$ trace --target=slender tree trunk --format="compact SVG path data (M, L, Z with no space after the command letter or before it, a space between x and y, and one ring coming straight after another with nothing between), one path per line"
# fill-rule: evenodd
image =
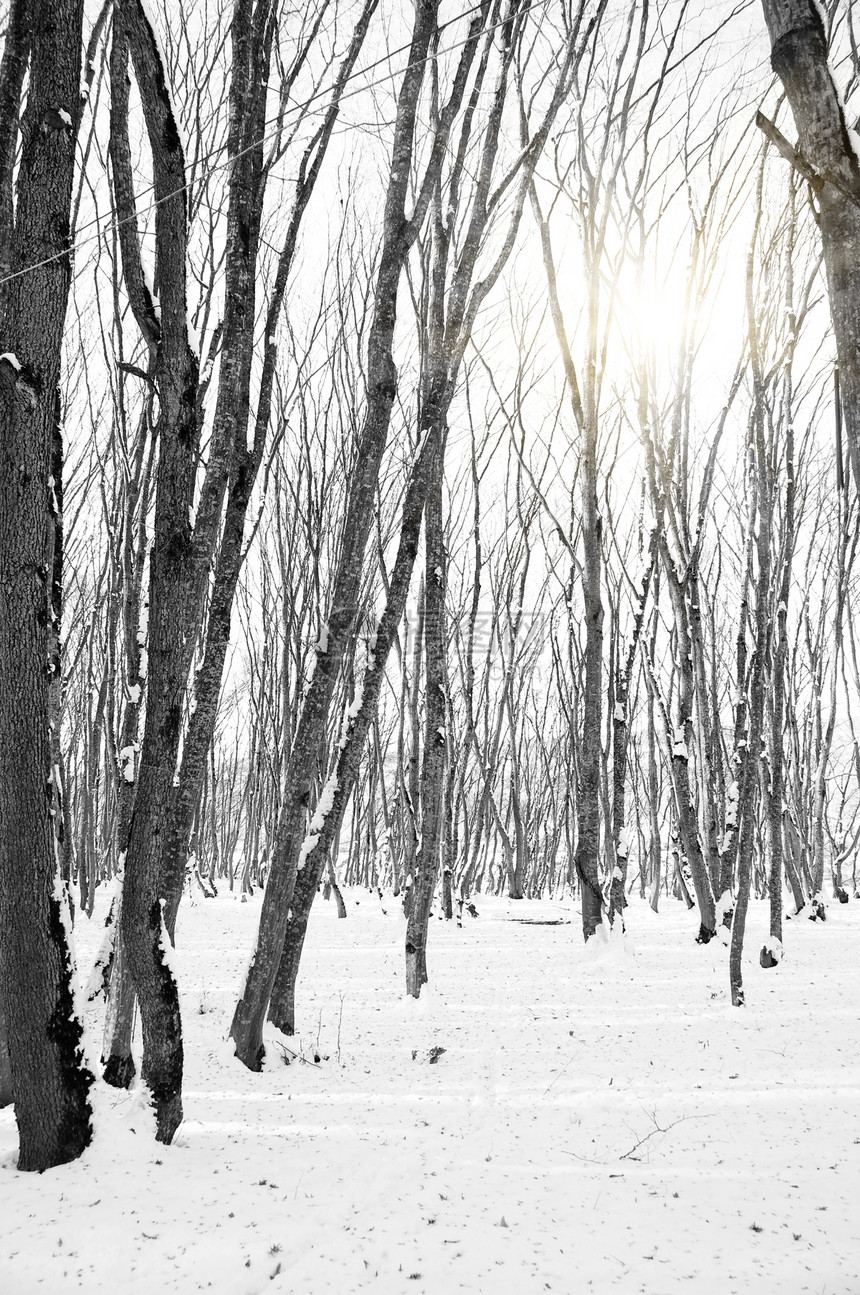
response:
M386 607L375 632L371 657L361 685L360 701L348 713L347 725L338 745L337 761L329 780L333 792L330 806L318 821L314 815L312 843L298 872L290 905L283 950L272 992L268 1019L285 1033L292 1034L295 1029L295 989L309 914L327 859L339 834L348 802L356 781L362 753L375 715L387 660L404 611L418 547L425 502L436 457L436 440L430 435L421 446L412 471L404 502L398 550L390 577Z
M444 786L447 750L447 685L445 617L446 557L444 547L443 493L444 431L437 431L434 438L437 447L425 512L425 733L421 780L421 834L405 944L407 993L416 999L427 980L426 948L430 910L438 873L442 834Z
M708 943L716 933L715 905L712 887L701 844L697 811L690 775L689 765L693 734L693 698L695 689L689 621L684 587L678 579L666 541L662 537L664 567L667 571L674 614L674 625L677 638L676 661L678 685L676 708L676 724L672 742L672 775L680 840L689 865L700 916L700 929L696 939L701 943Z
M356 622L365 552L373 520L377 480L396 392L397 374L391 351L395 327L398 289L403 266L416 231L407 226L404 209L410 174L418 101L423 80L426 55L436 23L438 0L421 0L417 6L409 64L400 90L372 323L368 346L367 408L357 456L355 476L350 483L340 558L333 580L329 614L317 647L313 677L305 695L286 772L286 794L281 810L262 909L256 947L230 1028L237 1055L249 1068L258 1069L263 1056L262 1030L282 952L302 837L307 794L323 741L330 705L345 650Z
M626 887L629 846L626 833L626 783L629 735L628 710L630 686L645 618L647 599L655 566L656 550L656 537L652 537L648 564L642 579L635 612L633 629L623 669L617 670L613 724L613 767L612 824L615 847L615 861L611 883L609 916L610 924L616 913L621 913L626 904Z
M147 705L135 800L127 841L119 842L126 855L120 934L140 1009L143 1043L142 1077L150 1090L156 1111L158 1140L169 1143L182 1119L183 1044L178 990L170 965L163 915L163 852L182 724L182 709L189 648L182 631L188 584L191 535L190 514L196 473L198 362L189 345L186 304L186 255L187 221L184 159L155 36L137 0L122 0L114 19L112 144L115 174L122 183L128 172L122 150L128 148L127 99L122 103L126 60L130 51L137 76L152 154L156 197L156 238L159 260L160 317L155 314L148 292L142 293L137 246L122 248L129 291L141 294L136 313L155 353L155 381L160 405L156 427L159 457L155 499L154 536L150 565ZM123 196L131 202L130 186Z

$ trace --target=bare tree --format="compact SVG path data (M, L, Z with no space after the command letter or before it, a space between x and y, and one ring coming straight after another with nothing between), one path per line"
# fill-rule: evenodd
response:
M817 206L817 218L825 264L849 454L855 478L860 486L860 161L849 136L845 113L828 59L828 39L820 5L814 0L761 0L771 44L771 62L784 87L798 130L798 149L793 148L772 124L759 114L758 123L809 184Z
M57 720L55 678L59 672L59 617L62 576L57 549L61 487L51 474L61 468L60 354L71 277L70 222L76 141L81 113L82 3L78 0L44 0L39 4L12 3L0 76L0 266L3 276L0 308L0 445L0 698L0 925L0 1004L19 1134L19 1168L38 1171L77 1158L91 1139L90 1074L81 1061L81 1027L71 989L72 958L68 899L59 874L54 816L57 808L51 726ZM20 102L25 70L30 71L23 117ZM12 185L20 139L16 199Z

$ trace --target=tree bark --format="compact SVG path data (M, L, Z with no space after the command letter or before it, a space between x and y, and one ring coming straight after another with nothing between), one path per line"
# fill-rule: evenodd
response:
M829 300L837 353L848 447L855 479L860 486L860 163L849 136L842 103L828 62L827 36L822 21L822 9L815 0L761 0L771 43L771 62L786 91L797 128L801 158L818 178L814 183L819 207L817 215L826 270Z
M82 1062L80 1023L72 994L67 902L58 873L54 820L54 786L50 738L51 692L57 661L52 652L52 556L55 513L51 479L52 448L58 425L60 356L71 274L69 230L76 137L79 123L82 28L82 0L42 0L22 13L13 5L2 71L11 77L0 86L0 152L6 220L11 219L11 160L15 153L18 109L10 102L21 88L22 61L30 51L28 103L21 125L21 147L14 226L7 248L9 273L0 325L0 598L0 916L0 1013L4 1020L19 1137L19 1169L40 1171L79 1157L91 1139L90 1074Z
M4 1015L0 1006L0 1110L13 1103L14 1099L12 1084L11 1064L9 1055L7 1034Z
M115 172L122 174L117 145L127 141L128 124L118 116L128 107L119 100L129 50L138 81L153 163L160 314L156 314L147 286L140 283L139 253L125 245L122 250L126 281L139 296L136 315L154 354L154 376L159 405L156 427L159 455L155 496L154 537L150 561L147 704L135 799L127 840L119 843L126 856L120 934L140 1008L143 1043L142 1077L153 1097L159 1141L170 1143L182 1117L183 1043L178 991L170 965L163 915L163 858L181 728L188 645L182 631L187 590L191 535L189 511L193 501L197 459L198 360L189 346L186 303L187 216L184 157L155 37L138 0L121 0L114 18L112 141Z
M316 652L313 678L305 695L286 771L286 786L263 903L256 947L230 1029L238 1057L251 1069L259 1069L263 1058L262 1030L283 948L302 838L306 803L312 772L318 764L330 706L345 649L353 632L358 611L364 556L373 518L378 473L386 442L398 376L392 355L399 283L406 256L417 232L414 220L406 221L405 206L412 161L417 110L429 45L436 27L438 0L421 0L416 9L409 62L399 94L372 323L368 345L367 380L367 409L358 447L355 474L350 483L340 557L334 575L328 615Z
M410 996L418 999L422 985L427 983L426 949L430 910L438 873L443 819L443 803L447 745L447 689L445 607L446 564L442 490L445 434L440 427L434 436L436 450L425 512L425 732L421 779L421 830L405 940L406 990Z
M373 637L371 659L361 685L360 703L349 712L344 731L339 742L335 766L330 776L333 793L331 804L320 823L314 823L314 837L298 871L289 911L283 949L271 997L269 1019L286 1034L293 1034L295 1029L295 989L309 914L325 866L340 832L344 815L358 775L361 757L375 715L388 657L405 608L418 548L425 503L435 460L436 439L429 435L420 447L410 478L404 502L398 549L389 581L386 605Z

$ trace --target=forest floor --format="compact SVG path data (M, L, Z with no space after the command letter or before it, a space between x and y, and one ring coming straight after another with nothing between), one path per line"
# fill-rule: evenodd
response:
M745 1010L729 1006L726 949L694 945L695 917L667 898L659 916L636 900L627 912L627 937L582 947L578 912L571 902L514 902L476 897L479 917L431 924L429 956L432 984L417 1003L403 998L403 920L397 900L347 891L348 920L336 920L334 904L319 900L312 915L299 989L300 1028L291 1065L274 1039L262 1074L244 1071L223 1040L255 931L260 901L186 899L180 914L177 950L186 1035L185 1122L170 1149L151 1140L151 1113L138 1097L98 1086L95 1143L78 1163L37 1176L16 1173L16 1130L10 1110L0 1113L0 1290L5 1295L82 1291L90 1295L325 1293L621 1293L725 1295L859 1295L860 1277L860 903L830 904L826 924L799 918L786 926L787 959L778 970L761 971L757 955L767 925L765 904L750 905ZM77 921L78 954L84 981L101 935L102 903L92 922ZM96 1049L101 1015L92 1013L91 1046Z

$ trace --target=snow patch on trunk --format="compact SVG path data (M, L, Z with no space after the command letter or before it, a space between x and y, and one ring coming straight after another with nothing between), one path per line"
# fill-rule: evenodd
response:
M331 773L322 791L299 854L297 871L302 871L309 855L315 849L328 817L333 807L335 795L339 785L336 773Z

